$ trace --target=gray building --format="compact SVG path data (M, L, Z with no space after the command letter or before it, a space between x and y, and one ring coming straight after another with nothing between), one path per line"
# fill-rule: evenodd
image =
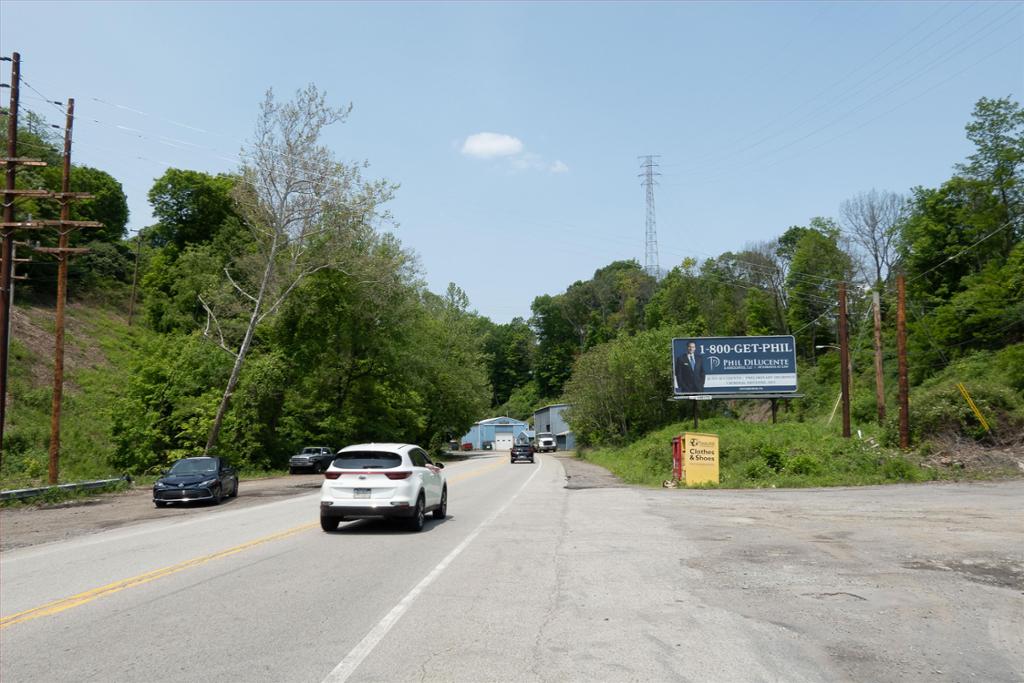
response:
M534 431L538 434L549 432L555 435L558 450L575 450L575 441L574 436L563 416L563 412L571 405L563 403L549 405L535 411L533 415Z

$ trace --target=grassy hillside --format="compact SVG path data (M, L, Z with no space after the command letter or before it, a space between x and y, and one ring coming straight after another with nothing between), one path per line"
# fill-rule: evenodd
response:
M124 305L120 303L77 301L70 303L66 310L65 385L61 440L60 480L64 482L121 475L108 464L113 447L110 438L111 405L127 381L133 361L150 333L138 325L128 328ZM6 429L0 484L4 489L46 483L53 377L54 333L54 308L40 305L17 305L14 311L10 359L8 419Z

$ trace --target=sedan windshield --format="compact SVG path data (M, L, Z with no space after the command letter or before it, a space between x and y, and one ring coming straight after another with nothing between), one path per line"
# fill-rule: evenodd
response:
M402 464L402 457L396 453L368 451L340 452L333 462L333 467L344 469L388 469L397 467Z
M187 475L216 472L216 461L212 458L193 458L189 459L180 460L173 465L170 470L170 475Z

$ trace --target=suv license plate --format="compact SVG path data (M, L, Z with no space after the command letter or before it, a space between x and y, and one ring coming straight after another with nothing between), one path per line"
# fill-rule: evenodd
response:
M353 488L354 498L371 498L371 489L367 488Z

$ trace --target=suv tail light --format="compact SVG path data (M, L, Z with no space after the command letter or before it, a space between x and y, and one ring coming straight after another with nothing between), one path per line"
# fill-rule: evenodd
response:
M391 480L399 480L408 478L412 475L410 471L406 471L402 472L385 472L386 476Z
M336 471L327 471L324 475L326 479L330 479L333 480L339 478L342 472Z

